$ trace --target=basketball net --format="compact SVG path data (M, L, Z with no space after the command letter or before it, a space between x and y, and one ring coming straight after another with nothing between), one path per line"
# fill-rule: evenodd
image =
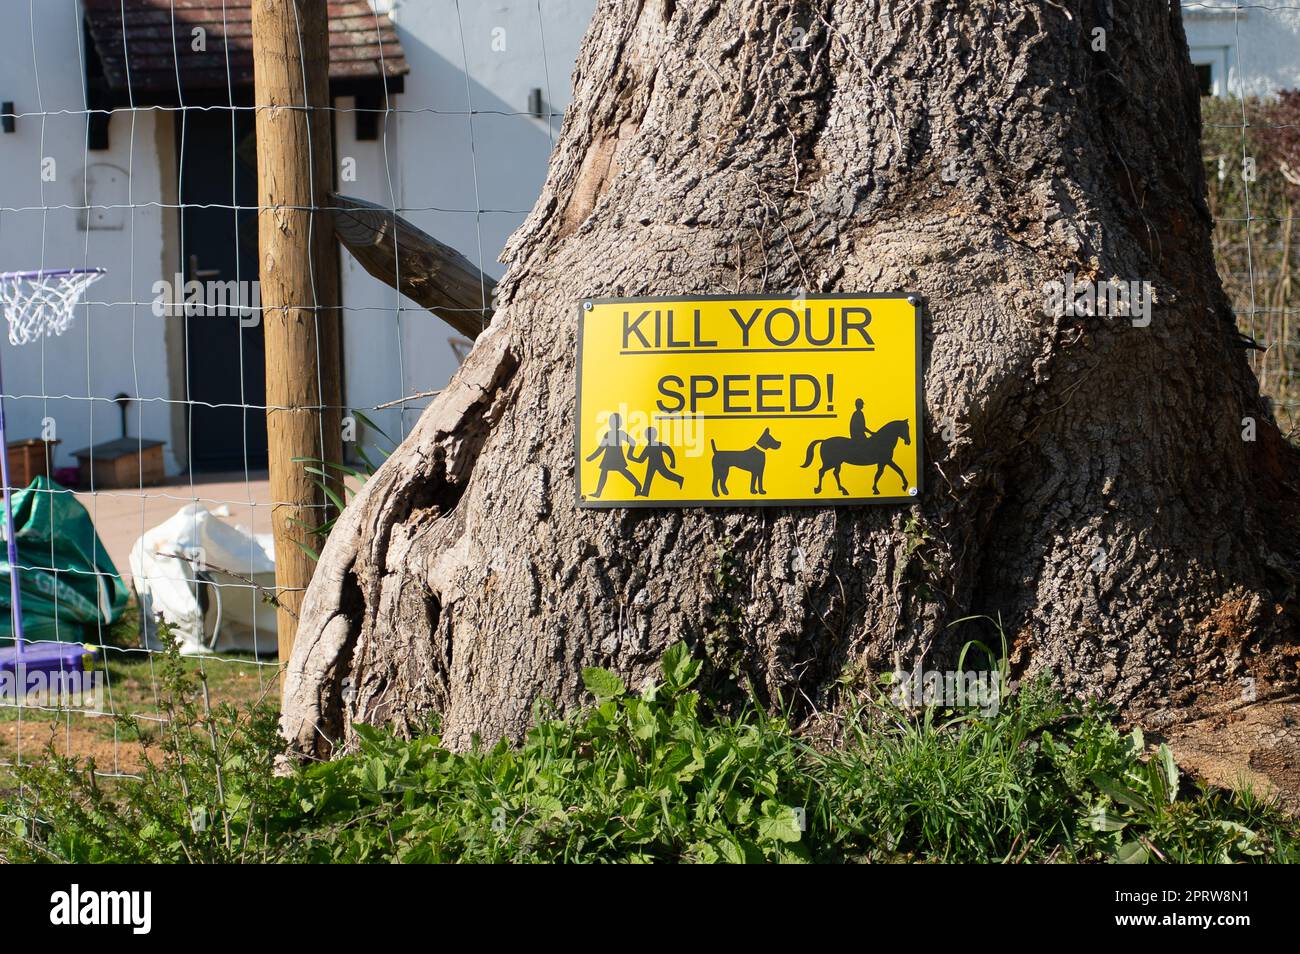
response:
M0 274L0 299L8 324L8 335L11 345L20 346L45 336L62 334L71 323L75 307L86 288L105 273L103 269L72 269Z

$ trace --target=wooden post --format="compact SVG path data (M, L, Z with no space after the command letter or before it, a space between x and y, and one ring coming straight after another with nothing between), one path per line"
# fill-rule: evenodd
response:
M266 384L272 524L275 541L279 659L286 665L292 652L301 600L314 569L314 561L298 544L321 546L308 532L327 518L327 499L296 457L342 463L337 251L327 204L333 181L332 140L328 83L328 17L326 0L253 0L253 29L259 210L259 265L265 336Z
M330 197L334 212L334 229L339 241L369 273L429 310L470 340L476 339L492 315L490 300L496 283L455 250L422 231L391 210L362 199L336 194Z

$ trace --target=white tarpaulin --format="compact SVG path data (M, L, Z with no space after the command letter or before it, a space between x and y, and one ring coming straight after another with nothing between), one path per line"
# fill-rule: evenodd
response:
M146 532L132 547L130 565L149 648L161 648L155 619L161 615L184 654L233 651L273 654L277 651L276 610L262 599L264 593L274 592L275 574L272 534L255 534L221 519L224 509L214 512L195 502L184 507L166 522Z

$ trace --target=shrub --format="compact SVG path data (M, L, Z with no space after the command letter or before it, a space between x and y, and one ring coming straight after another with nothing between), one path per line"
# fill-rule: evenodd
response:
M1202 148L1206 171L1210 211L1215 218L1214 251L1217 268L1238 319L1238 327L1265 350L1253 353L1252 363L1264 392L1273 400L1275 416L1284 433L1294 435L1300 424L1300 309L1296 277L1300 248L1297 238L1296 205L1300 198L1300 91L1290 90L1268 99L1209 98L1202 100ZM1247 173L1246 160L1252 160L1253 180Z
M270 770L278 749L271 712L254 707L242 713L202 706L202 684L172 657L164 669L165 712L172 722L142 778L105 787L91 766L52 756L17 770L23 788L4 808L0 856L11 861L310 861L314 862L801 861L1295 861L1298 834L1287 819L1251 795L1198 789L1182 778L1167 747L1149 753L1140 732L1121 733L1100 709L1071 706L1038 684L1012 695L989 717L940 709L902 710L881 693L842 721L839 745L814 744L783 719L752 706L735 715L720 715L694 689L702 665L679 643L664 655L662 680L630 693L616 674L595 668L583 673L593 703L564 719L538 709L535 726L521 745L497 744L460 753L447 750L433 732L407 741L361 726L356 752L276 778Z

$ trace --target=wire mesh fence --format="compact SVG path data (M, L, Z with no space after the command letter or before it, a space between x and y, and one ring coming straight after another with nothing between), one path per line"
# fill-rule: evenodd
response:
M100 775L130 779L141 771L140 739L163 728L157 653L173 641L206 683L205 703L275 701L278 679L275 561L271 513L296 502L272 499L269 481L264 314L259 278L258 113L254 84L251 0L21 0L6 4L6 33L0 37L0 272L104 269L102 280L77 298L62 334L0 347L16 538L25 640L7 624L0 636L7 668L0 698L0 771L54 750L94 758ZM479 276L475 320L488 313L497 252L532 207L563 112L555 77L567 77L595 0L516 0L494 5L331 0L328 7L330 102L325 106L333 141L311 147L329 152L333 190L401 217L461 253ZM345 460L294 462L323 478L346 464L351 488L400 440L473 342L369 274L340 249L336 298L341 326L343 401L317 403L340 418ZM47 674L34 661L48 645L66 648ZM343 207L312 204L311 213Z
M17 549L29 642L81 646L89 691L70 704L56 685L0 694L0 769L38 756L47 748L95 758L101 775L130 779L140 771L140 736L162 728L157 654L170 639L205 677L212 703L275 700L278 668L271 511L296 502L271 499L264 340L258 254L257 135L249 0L29 0L10 3L0 47L0 271L105 268L104 278L78 300L64 334L1 348ZM330 2L331 100L333 188L401 216L466 256L481 277L474 312L488 312L497 252L531 209L559 128L573 59L596 0L505 0L488 6L445 0ZM1294 183L1276 158L1290 142L1260 134L1300 126L1248 95L1251 50L1235 28L1223 97L1207 102L1206 155L1218 261L1242 330L1261 346L1250 359L1286 431L1300 422L1300 309L1295 300ZM354 484L400 439L466 353L472 342L340 253L342 437ZM1283 4L1183 4L1224 17L1236 28L1244 14L1296 10Z
M1300 311L1295 280L1300 264L1294 208L1300 200L1300 102L1299 81L1281 90L1258 82L1252 65L1267 42L1260 25L1282 37L1294 37L1294 24L1300 21L1300 5L1209 2L1183 2L1184 16L1205 18L1220 30L1217 42L1227 44L1221 59L1227 69L1218 90L1222 95L1202 100L1203 146L1210 210L1215 220L1214 247L1216 264L1250 354L1249 360L1282 431L1294 439L1300 424ZM1299 63L1292 40L1284 55L1292 78ZM1256 29L1248 39L1242 29L1252 15Z

